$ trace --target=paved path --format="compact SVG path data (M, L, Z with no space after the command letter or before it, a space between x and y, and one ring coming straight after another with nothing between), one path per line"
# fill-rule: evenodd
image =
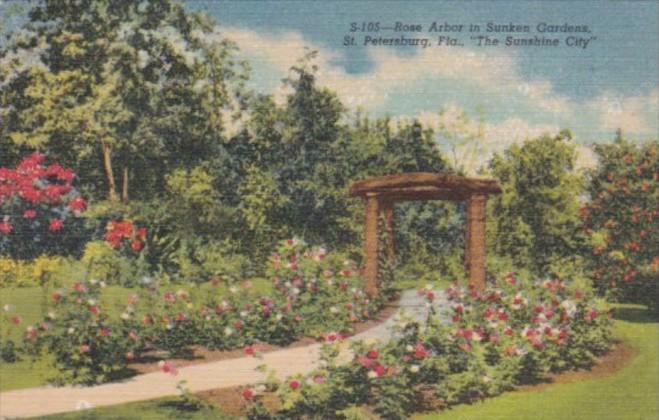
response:
M112 405L152 399L179 394L176 386L179 381L186 380L188 388L193 392L251 384L264 380L264 375L254 369L259 365L265 364L276 371L278 376L282 378L297 373L304 374L314 369L318 361L320 343L307 346L264 353L261 359L246 357L188 366L180 368L177 377L158 372L139 375L125 381L88 387L56 387L48 386L0 393L0 418L29 417L59 413L87 408ZM401 297L399 311L380 325L351 337L350 340L374 340L385 341L392 337L391 327L395 322L396 315L403 311L415 320L424 320L427 310L422 298L418 297L415 290L406 290ZM438 310L447 308L444 295L439 293L435 303Z

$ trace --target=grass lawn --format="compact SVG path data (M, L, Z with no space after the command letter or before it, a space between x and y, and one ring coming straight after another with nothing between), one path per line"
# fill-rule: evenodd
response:
M472 405L459 406L445 412L415 417L418 420L433 420L482 419L495 420L522 419L601 420L605 419L618 420L627 419L642 420L659 419L659 322L650 318L644 309L634 306L624 306L615 324L615 336L633 347L637 353L625 368L607 377L580 382L551 386L539 392L513 392Z
M636 353L626 366L609 376L582 382L553 385L540 391L512 392L472 405L459 406L449 411L415 416L416 420L426 420L485 419L489 420L534 419L586 420L619 419L651 420L659 418L659 400L656 395L659 388L659 321L651 318L642 307L622 305L615 324L615 337L636 349ZM227 419L218 410L206 409L195 412L182 411L177 408L174 399L169 398L97 409L49 417L61 419L129 419L138 418L161 419L189 418L194 419Z

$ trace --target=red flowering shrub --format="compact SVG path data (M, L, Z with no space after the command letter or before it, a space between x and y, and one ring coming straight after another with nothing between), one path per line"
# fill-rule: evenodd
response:
M36 153L26 157L14 168L0 167L0 253L9 255L13 258L30 259L44 253L51 254L62 254L78 252L86 234L84 230L81 215L87 208L87 203L73 186L75 175L72 169L64 168L57 164L46 165L44 155Z
M580 213L583 231L590 236L592 249L589 257L596 285L601 291L608 292L609 297L621 300L642 303L657 309L659 288L659 206L659 143L651 142L640 145L620 140L612 144L598 145L595 149L599 158L599 166L592 172L589 190L591 200L583 206Z
M108 222L106 229L105 239L114 249L125 250L130 250L130 252L136 253L141 251L145 243L147 232L146 228L142 227L137 227L131 220L113 220Z

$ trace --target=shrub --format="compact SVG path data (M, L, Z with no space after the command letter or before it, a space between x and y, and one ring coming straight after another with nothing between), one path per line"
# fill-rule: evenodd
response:
M639 145L619 139L614 143L594 147L600 161L597 169L590 173L590 201L581 208L582 229L590 238L591 252L588 256L598 290L614 299L645 304L656 310L659 306L657 298L659 291L659 242L657 238L659 231L659 144L655 141Z
M69 255L78 253L88 234L81 215L87 209L87 202L72 185L76 174L70 169L64 168L57 164L44 165L45 157L36 153L26 157L14 168L0 167L0 253L19 259L31 259L43 254L52 254Z
M452 286L445 291L451 303L451 320L447 323L431 313L425 325L403 320L398 324L398 335L384 346L375 346L359 343L351 344L352 360L347 363L339 363L344 344L331 343L323 346L321 367L303 376L297 375L268 385L269 389L275 389L280 402L276 410L267 414L274 418L303 418L317 415L323 418L340 418L342 412L350 407L369 406L381 417L395 419L406 418L430 397L435 399L434 406L446 407L454 404L469 403L500 393L520 384L536 382L545 378L547 373L592 365L596 357L608 349L610 340L610 320L604 311L596 306L591 297L556 279L533 283L521 281L511 273L498 288L492 287L481 293ZM259 413L262 417L266 411L259 398L249 394L250 413ZM437 293L430 288L419 292L430 302Z
M49 379L55 383L90 384L104 382L113 378L125 368L126 360L133 358L134 353L139 349L139 343L135 332L128 329L124 323L111 321L100 301L100 290L104 285L99 282L79 282L70 290L58 290L53 293L51 309L45 319L27 327L24 337L24 342L29 352L36 355L46 351L53 355L57 375Z
M11 258L0 257L0 287L23 287L44 285L48 283L58 284L64 281L70 267L70 262L63 258L58 256L47 256L43 255L31 260L15 260Z

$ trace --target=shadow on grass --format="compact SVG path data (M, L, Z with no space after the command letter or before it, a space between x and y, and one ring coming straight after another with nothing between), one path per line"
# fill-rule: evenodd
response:
M645 307L637 306L622 306L613 308L613 315L615 319L635 323L645 324L648 323L655 323L659 322L659 313L651 311Z

